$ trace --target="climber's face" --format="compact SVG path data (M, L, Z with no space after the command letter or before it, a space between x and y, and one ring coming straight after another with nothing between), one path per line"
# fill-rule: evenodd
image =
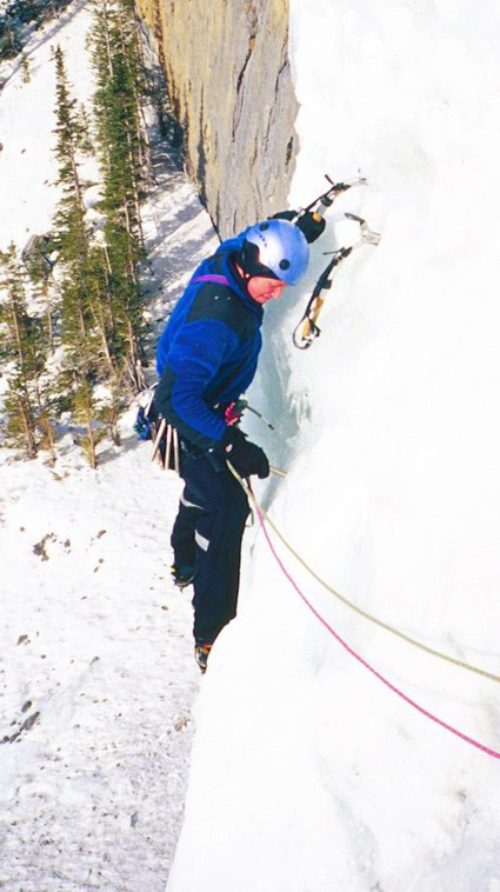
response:
M247 286L247 290L250 297L259 304L264 304L273 299L280 298L287 283L275 278L269 278L261 276L252 276L248 279Z

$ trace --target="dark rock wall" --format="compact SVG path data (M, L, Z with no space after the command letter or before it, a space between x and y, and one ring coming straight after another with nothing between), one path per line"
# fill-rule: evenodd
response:
M294 126L297 108L288 59L288 0L136 0L137 9L150 27L160 59L165 70L175 114L185 132L188 168L222 237L233 234L256 219L285 207L297 147Z

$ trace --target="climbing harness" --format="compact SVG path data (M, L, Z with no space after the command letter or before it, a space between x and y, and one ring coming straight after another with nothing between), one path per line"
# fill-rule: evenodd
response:
M266 541L277 564L303 602L322 625L335 639L356 661L362 665L386 687L414 709L439 726L480 751L495 758L500 760L500 752L484 744L445 721L419 704L390 681L355 650L340 636L329 622L325 619L300 588L280 558L274 546L267 530L266 523L269 519L257 501L250 483L240 477L231 463L227 462L228 469L239 482L253 503ZM498 677L478 670L483 674L500 682ZM438 652L433 652L437 656L444 656L452 662L457 662ZM462 663L463 668L471 668L468 664Z
M176 474L180 474L180 457L179 436L177 430L170 424L166 420L162 418L159 422L153 444L152 462L158 457L160 464L164 470L173 470Z
M139 406L133 427L140 441L153 441L152 461L158 460L163 469L170 469L179 475L180 469L180 443L177 430L164 419L158 416L154 406L154 398L157 384L139 394L138 398Z
M333 256L319 277L316 283L303 315L293 333L293 342L296 347L303 350L309 348L313 342L319 335L321 331L317 323L318 318L326 298L325 292L331 288L335 274L341 262L350 256L352 252L366 244L378 246L381 236L369 228L366 220L352 213L344 213L346 218L358 223L360 227L360 238L351 245L343 247L333 252Z

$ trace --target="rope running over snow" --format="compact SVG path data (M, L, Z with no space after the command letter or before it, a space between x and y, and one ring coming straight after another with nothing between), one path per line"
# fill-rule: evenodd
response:
M475 665L435 649L413 638L397 628L364 610L332 587L315 572L286 539L259 503L252 490L248 488L228 461L228 468L249 495L261 520L265 520L269 525L282 543L293 556L316 581L345 605L362 617L380 627L417 648L433 656L464 669L487 678L500 684L500 676Z
M423 707L392 683L351 647L335 630L313 605L299 587L284 565L275 548L270 537L265 523L266 515L261 510L250 484L246 485L229 462L227 462L229 470L250 496L255 506L263 532L272 554L284 575L293 587L303 602L323 626L348 653L362 665L382 683L405 702L427 718L465 742L493 758L500 759L500 752L493 749L461 731L443 720Z

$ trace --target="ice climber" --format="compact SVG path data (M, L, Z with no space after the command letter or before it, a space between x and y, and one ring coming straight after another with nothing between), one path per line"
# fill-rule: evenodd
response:
M238 425L232 405L253 382L260 350L263 307L269 300L279 298L287 285L296 284L308 268L309 244L317 235L312 219L298 226L288 220L272 218L251 226L234 238L224 241L213 255L200 264L175 307L157 346L157 365L160 379L155 396L155 411L177 429L181 452L181 475L185 483L171 537L174 559L171 575L180 587L193 583L195 658L204 673L211 648L220 631L236 614L239 584L241 542L249 507L245 492L226 466L228 459L243 478L253 475L266 479L271 470L264 450L247 438Z

